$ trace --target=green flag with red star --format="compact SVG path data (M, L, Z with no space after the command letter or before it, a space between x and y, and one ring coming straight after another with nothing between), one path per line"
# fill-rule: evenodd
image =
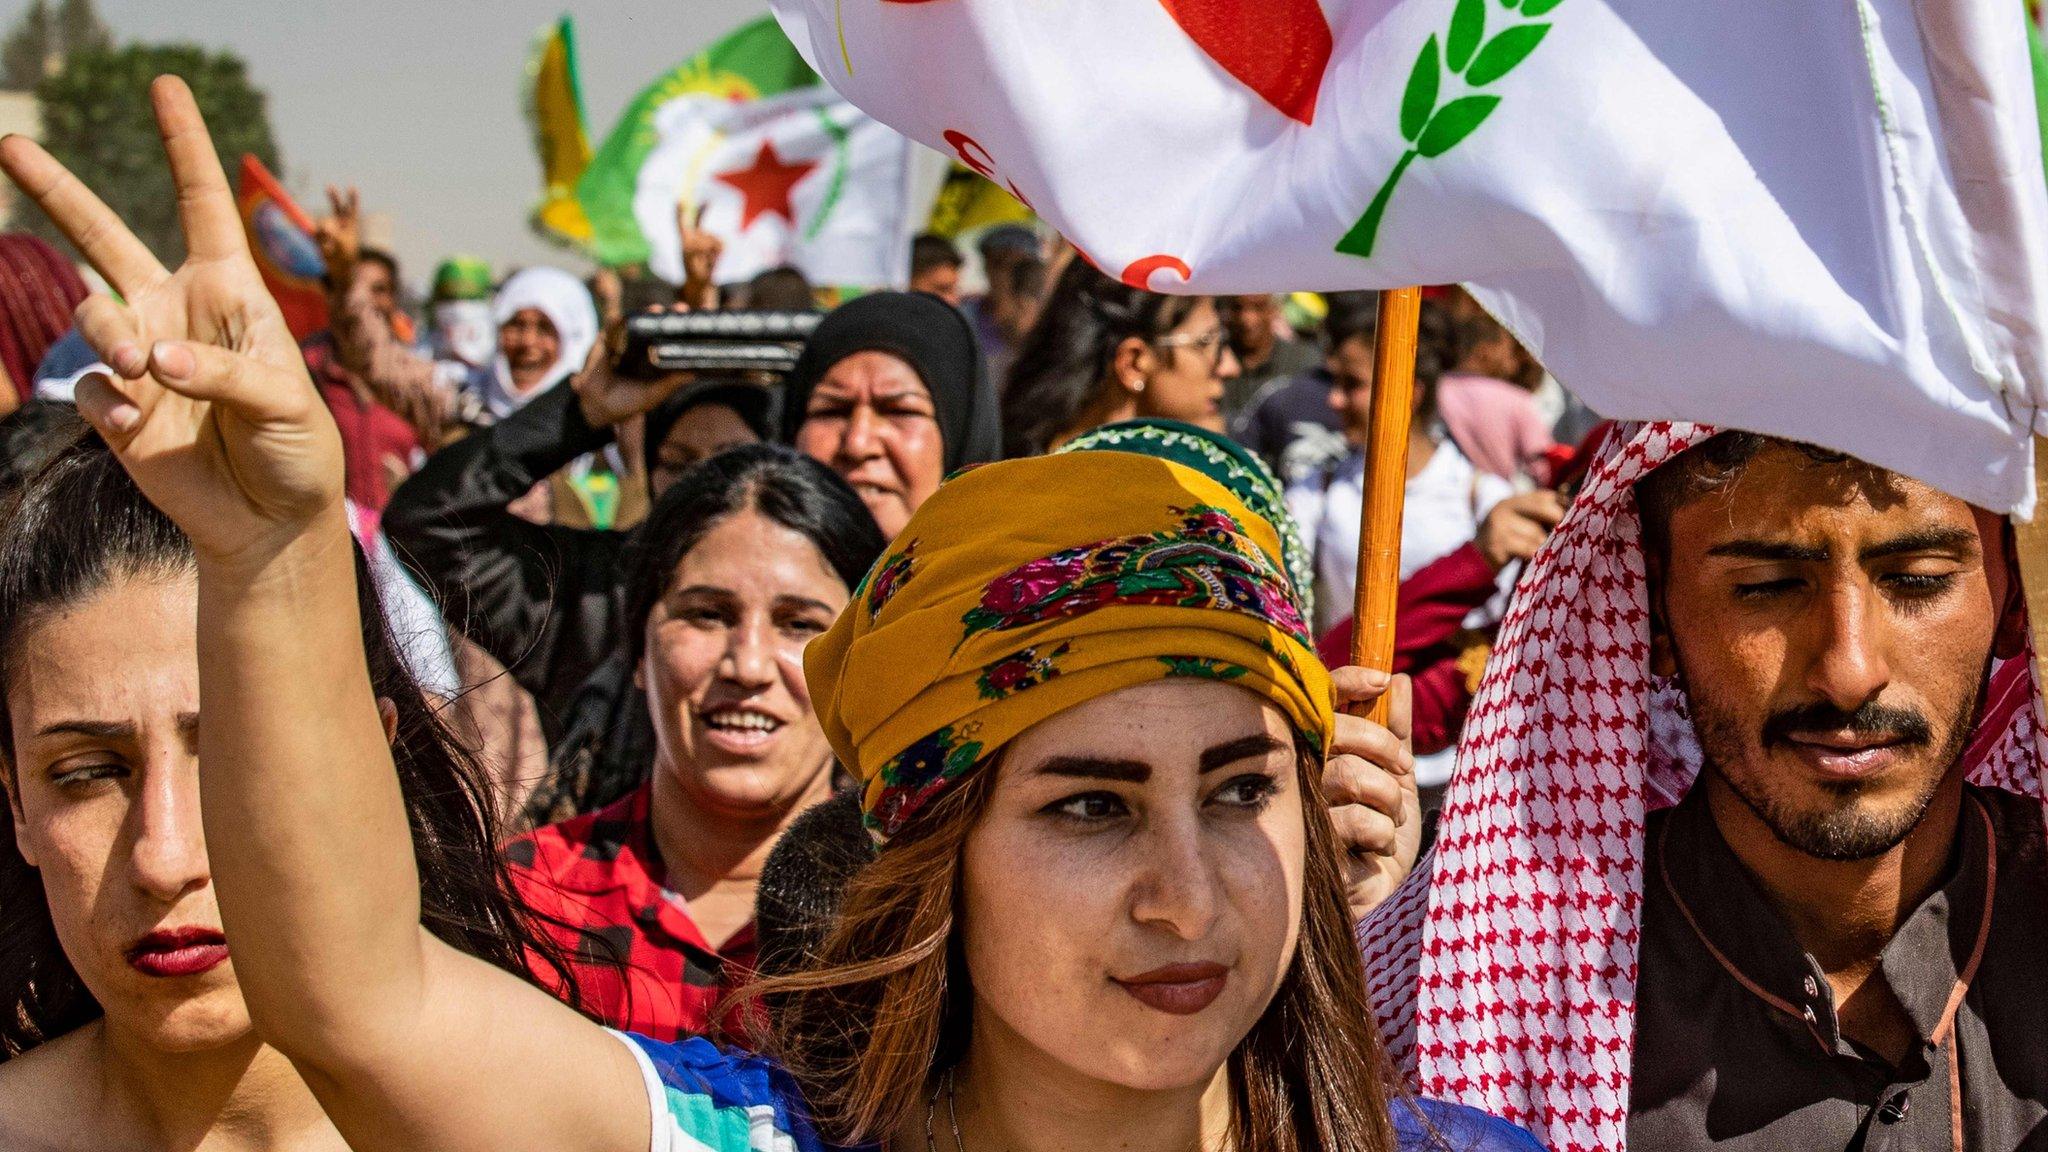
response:
M728 284L780 265L795 265L815 282L855 287L899 287L906 279L908 242L921 222L912 218L909 141L844 101L807 66L771 18L760 19L734 32L649 85L629 105L576 184L575 195L591 225L590 249L605 264L646 263L653 272L676 283L682 279L679 219L689 219L725 243L713 279Z

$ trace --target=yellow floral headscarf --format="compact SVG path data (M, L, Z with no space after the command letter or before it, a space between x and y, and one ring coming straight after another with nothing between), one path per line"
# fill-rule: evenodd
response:
M952 478L919 509L828 632L807 648L804 667L824 730L839 758L864 784L863 810L878 842L895 835L929 801L1006 743L1040 721L1094 697L1164 677L1187 676L1234 682L1282 707L1297 730L1321 748L1332 725L1332 690L1283 567L1279 533L1220 483L1183 464L1129 452L1099 451L984 465Z

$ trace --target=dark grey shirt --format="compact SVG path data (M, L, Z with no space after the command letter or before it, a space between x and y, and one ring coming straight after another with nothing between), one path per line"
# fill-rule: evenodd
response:
M1960 1122L1964 1149L2048 1149L2048 881L2041 801L1974 787L1965 792L1956 847L1941 884L1910 914L1880 956L1880 971L1921 1038L1897 1067L1840 1034L1830 986L1822 970L1721 836L1698 786L1682 804L1648 819L1645 895L1628 1138L1632 1152L1697 1149L1928 1150L1956 1148L1953 1131ZM1949 1026L1951 997L1963 993Z
M1224 413L1233 422L1248 407L1259 390L1269 381L1293 376L1322 364L1323 356L1314 344L1299 340L1280 340L1265 362L1256 368L1241 365L1240 375L1225 381Z

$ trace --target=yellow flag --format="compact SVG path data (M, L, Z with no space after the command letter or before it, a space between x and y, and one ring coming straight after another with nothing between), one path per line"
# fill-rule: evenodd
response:
M926 230L951 239L1003 224L1027 224L1035 218L1031 210L1000 187L956 162L948 173L932 210Z
M576 183L590 163L592 155L577 73L572 19L566 15L538 38L528 68L527 111L543 173L545 195L533 214L533 226L544 237L579 248L589 245L592 237L592 228L575 194Z

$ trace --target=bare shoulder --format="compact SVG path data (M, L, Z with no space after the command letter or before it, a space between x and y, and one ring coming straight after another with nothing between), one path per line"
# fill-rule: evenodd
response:
M10 1152L71 1152L99 1146L99 1115L86 1096L100 1078L93 1047L86 1037L96 1026L89 1025L0 1064L0 1148Z

